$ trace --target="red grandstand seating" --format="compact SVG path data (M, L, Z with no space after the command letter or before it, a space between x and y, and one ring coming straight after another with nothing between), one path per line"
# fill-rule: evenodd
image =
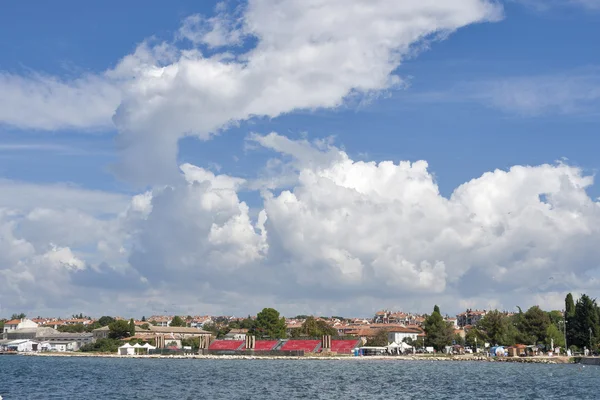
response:
M278 340L258 340L255 342L255 346L254 350L257 351L269 351L273 349L279 342ZM246 349L245 346L244 349Z
M210 344L209 349L210 350L239 350L245 343L244 341L240 340L215 340Z
M302 350L306 352L315 352L320 344L320 340L289 340L279 349L284 351L297 350Z
M343 354L351 354L353 349L357 347L359 342L357 339L347 340L339 340L331 339L331 351L336 353Z

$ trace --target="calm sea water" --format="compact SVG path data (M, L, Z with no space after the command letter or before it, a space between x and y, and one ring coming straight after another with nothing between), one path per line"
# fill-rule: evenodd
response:
M0 394L5 400L22 399L233 399L486 399L600 399L600 367L572 365L536 365L509 363L360 360L334 361L286 360L227 360L121 359L0 356Z

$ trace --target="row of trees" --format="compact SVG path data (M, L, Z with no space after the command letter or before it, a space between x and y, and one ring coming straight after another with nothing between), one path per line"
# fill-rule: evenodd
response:
M218 338L225 336L232 329L248 329L249 334L261 338L280 339L290 337L294 338L305 337L319 337L323 335L337 335L337 330L329 325L323 320L310 316L304 316L305 320L299 328L292 329L288 336L287 329L287 325L284 317L282 317L278 311L272 308L265 308L258 313L255 320L249 317L241 321L216 321L210 324L205 325L204 329L210 331Z
M426 344L440 350L451 344L465 344L474 347L478 341L480 346L484 343L507 346L517 344L528 344L543 345L547 348L556 347L565 348L565 331L568 346L573 349L581 349L585 347L598 350L600 342L600 309L595 300L584 294L575 302L570 292L565 299L565 313L557 310L547 312L542 310L539 306L533 306L524 312L518 306L518 312L512 315L496 310L490 311L480 320L478 324L467 332L465 338L454 334L454 329L452 325L444 321L438 306L434 307L433 313L426 318L424 325L426 336Z

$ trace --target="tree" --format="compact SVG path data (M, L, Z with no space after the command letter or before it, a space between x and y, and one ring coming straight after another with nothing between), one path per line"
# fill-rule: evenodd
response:
M185 327L186 325L185 321L180 317L179 316L175 316L169 325L173 327Z
M411 346L416 345L416 341L413 341L413 339L411 337L407 336L401 341Z
M249 315L248 317L241 321L239 325L241 329L246 329L250 330L254 326L255 322Z
M21 313L17 314L15 313L11 315L11 320L18 320L27 318L25 313Z
M526 336L530 338L530 343L542 342L546 337L548 327L551 324L550 319L547 313L541 310L539 306L533 306L524 314L523 325L520 329Z
M584 293L577 302L575 308L575 312L572 323L571 323L575 329L573 333L573 341L568 343L571 345L574 344L580 348L594 346L597 341L598 334L600 331L599 322L599 314L598 316L596 301L592 299ZM590 335L591 337L591 345L590 342Z
M574 345L574 338L576 330L575 321L575 305L572 294L568 293L565 299L565 311L566 327L566 331L567 341L568 345Z
M373 337L367 339L366 346L384 347L388 345L389 344L388 339L389 334L388 336L389 331L386 329L378 329L376 333Z
M213 333L216 338L218 339L223 337L230 331L229 327L218 324L211 322L212 323L208 323L203 326L203 330Z
M457 333L453 336L453 340L454 344L464 346L465 344L465 339L458 333Z
M454 332L452 324L445 321L444 320L437 305L436 305L432 314L425 319L424 328L426 335L426 343L431 346L432 346L438 351L443 351L445 346L451 345Z
M147 323L145 323L140 326L140 327L145 330L149 330L149 324Z
M129 322L129 333L131 337L135 336L136 328L133 318L131 318Z
M319 337L325 335L337 336L337 330L328 324L323 320L317 320L313 317L309 315L303 323L301 327L294 333L298 336Z
M115 320L115 319L109 316L101 316L103 317L99 318L98 322L102 327L107 326L116 321Z
M265 308L260 312L258 314L254 326L251 333L259 337L267 337L273 339L281 339L286 337L286 325L285 318L281 317L278 311L272 308Z
M476 347L480 347L484 345L485 341L486 341L485 334L476 328L472 328L466 332L465 339L465 345L473 347L473 351L476 351Z
M564 342L564 336L560 330L558 329L556 325L552 324L548 326L545 337L545 342L546 348L551 349L552 343L556 347L564 348L565 343Z
M564 316L562 312L558 310L553 310L547 313L549 318L550 322L558 327L562 322L564 320Z
M146 322L146 317L144 316L143 315L141 321L144 322Z
M121 339L130 336L130 327L128 322L124 320L118 320L109 324L109 338L114 339Z
M514 344L515 338L516 330L511 320L497 310L494 310L487 313L478 323L478 328L485 333L486 340L495 345L509 345Z
M112 353L116 353L122 342L119 340L113 339L107 338L109 339L98 339L96 342L87 344L81 347L80 350L82 352L93 352Z

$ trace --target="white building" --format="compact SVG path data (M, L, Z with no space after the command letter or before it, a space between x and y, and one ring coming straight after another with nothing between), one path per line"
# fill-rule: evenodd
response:
M5 334L9 332L14 331L18 329L33 328L37 328L38 324L31 320L26 318L24 319L16 319L8 321L4 324L3 334L4 333Z
M14 340L6 343L3 347L10 351L25 352L39 351L39 343L28 339L23 339L21 340Z
M420 332L419 330L408 328L399 327L397 328L393 328L388 331L388 343L403 343L404 339L409 338L413 341L416 341Z

